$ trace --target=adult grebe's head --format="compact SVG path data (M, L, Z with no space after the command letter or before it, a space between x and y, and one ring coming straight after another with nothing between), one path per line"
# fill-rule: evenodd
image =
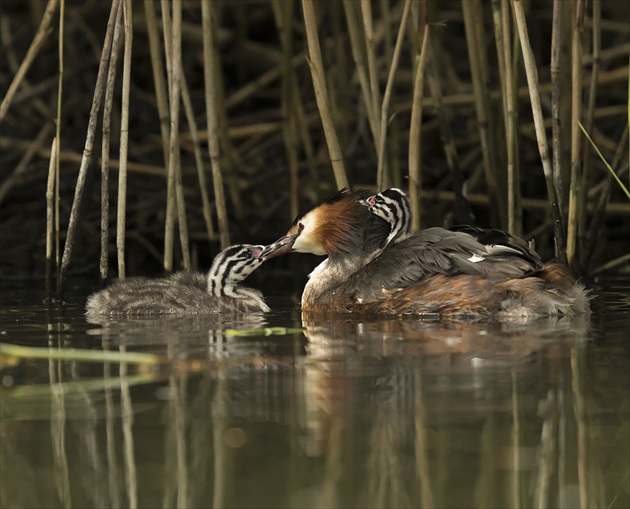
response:
M387 222L390 227L390 232L384 244L385 245L392 241L396 241L401 240L409 235L411 228L412 212L411 207L411 203L407 195L401 190L397 188L389 188L375 195L369 197L363 202L375 216L379 217Z
M224 294L226 287L235 285L242 281L259 267L266 259L261 255L265 246L257 245L240 244L228 247L214 258L208 274L208 293L215 295L219 295Z
M333 258L362 252L365 244L366 231L371 220L371 215L367 207L361 204L367 198L367 192L351 192L344 188L315 206L308 212L296 218L287 234L265 248L262 255L266 259L290 252L308 253Z

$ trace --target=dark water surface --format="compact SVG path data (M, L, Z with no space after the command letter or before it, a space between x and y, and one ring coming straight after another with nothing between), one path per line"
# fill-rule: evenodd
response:
M92 325L83 317L84 293L75 292L67 305L48 309L41 301L39 284L3 287L0 297L0 370L0 506L4 508L86 507L296 507L409 508L456 507L527 507L626 508L630 506L630 291L619 284L598 292L590 320L544 320L532 324L442 323L425 320L371 320L366 318L339 316L303 320L289 297L270 298L273 314L235 319L202 317L129 320ZM70 359L20 358L6 344L49 348L55 355L71 352ZM97 356L96 362L83 361L69 348ZM155 358L132 359L130 353L158 354ZM103 350L112 351L119 359L102 360Z

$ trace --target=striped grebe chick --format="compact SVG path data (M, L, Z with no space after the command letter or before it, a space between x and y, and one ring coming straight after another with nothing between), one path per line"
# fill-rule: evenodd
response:
M236 313L266 312L270 310L259 291L238 285L264 262L265 258L261 256L264 246L254 245L233 245L215 256L208 274L185 272L178 272L168 277L157 279L149 279L143 278L118 282L90 296L86 306L86 315L140 315Z
M383 242L391 232L391 226L366 208L364 195L343 190L296 219L288 233L262 252L266 258L293 251L328 256L312 273L302 295L302 309L306 311L344 312L368 314L423 315L455 315L520 320L549 315L571 315L589 312L587 291L574 280L565 266L556 262L545 263L523 240L501 231L462 226L451 229L429 228L382 247ZM374 228L375 219L387 226L387 233Z
M362 202L366 205L375 216L379 217L388 223L390 231L385 240L383 246L403 240L409 236L411 231L412 213L411 202L407 195L401 190L397 188L389 188L382 192L371 196Z

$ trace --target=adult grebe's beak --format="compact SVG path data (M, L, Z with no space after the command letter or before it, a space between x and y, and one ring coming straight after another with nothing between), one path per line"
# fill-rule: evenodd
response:
M284 236L279 239L275 242L265 247L262 252L260 256L266 259L272 258L293 251L293 245L299 234L298 232L297 234Z

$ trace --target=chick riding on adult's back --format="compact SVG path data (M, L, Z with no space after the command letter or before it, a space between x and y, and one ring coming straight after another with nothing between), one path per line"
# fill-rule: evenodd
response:
M538 255L523 240L500 230L488 230L470 226L461 226L450 229L431 228L409 235L409 209L397 202L396 195L405 202L406 196L399 190L388 190L371 198L364 193L341 190L296 219L288 233L263 251L263 256L269 258L293 251L328 256L311 274L302 294L302 309L306 311L346 312L366 314L465 316L526 319L547 315L571 315L589 312L588 296L584 287L575 282L566 266L555 262L543 263ZM387 211L387 201L381 197L389 198L396 211Z

